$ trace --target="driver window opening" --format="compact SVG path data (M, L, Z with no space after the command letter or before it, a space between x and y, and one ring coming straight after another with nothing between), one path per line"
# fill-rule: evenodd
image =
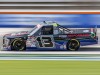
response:
M41 34L44 35L53 35L53 26L43 26L41 30Z

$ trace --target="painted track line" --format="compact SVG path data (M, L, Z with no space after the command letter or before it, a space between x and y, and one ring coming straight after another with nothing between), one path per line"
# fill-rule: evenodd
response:
M35 51L33 52L34 51L30 52L32 51L28 52L24 51L26 52L21 51L17 52L19 51L0 51L0 54L100 54L100 51L76 51L78 52L74 51L73 52L69 51L44 51L46 52L42 51L41 52L39 51Z
M84 57L86 58L82 57L69 57L63 58L59 57L61 58L57 57L51 57L53 58L49 57L30 57L32 58L28 57L0 57L0 60L74 60L79 61L77 60L86 61L100 61L100 57Z

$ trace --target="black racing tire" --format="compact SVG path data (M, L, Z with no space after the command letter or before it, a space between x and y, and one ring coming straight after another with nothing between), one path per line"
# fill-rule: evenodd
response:
M11 50L19 51L23 51L26 50L26 42L24 40L20 39L16 39L12 42L11 46Z
M72 39L68 41L66 47L67 45L67 50L72 51L77 51L80 47L80 42L76 39Z

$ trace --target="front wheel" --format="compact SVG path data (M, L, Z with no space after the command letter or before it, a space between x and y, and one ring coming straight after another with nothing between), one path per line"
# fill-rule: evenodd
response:
M12 42L11 47L12 50L22 51L26 49L26 44L24 40L20 39L16 39Z
M76 39L72 39L68 41L67 46L67 50L72 51L77 51L80 47L80 42Z

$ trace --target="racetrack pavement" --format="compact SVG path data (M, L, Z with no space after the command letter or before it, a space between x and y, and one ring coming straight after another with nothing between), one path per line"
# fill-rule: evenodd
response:
M19 51L21 52L15 51L1 51L0 54L0 60L77 60L92 61L100 61L100 52L98 51L90 51L92 52L88 51L81 51L77 52L79 51L75 52L77 51L73 52L61 51L56 52L58 51L53 51L39 52L31 52L33 51L29 52L27 52L23 51L25 52L21 51L23 52Z

